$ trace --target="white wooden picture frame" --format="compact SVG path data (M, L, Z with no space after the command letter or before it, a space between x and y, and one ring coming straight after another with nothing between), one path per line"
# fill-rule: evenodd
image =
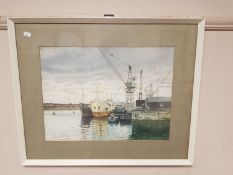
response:
M200 84L201 74L202 54L203 48L204 32L205 20L201 18L159 18L153 19L153 23L165 23L170 22L174 24L176 23L191 24L197 24L198 28L196 50L195 72L193 88L192 108L191 115L190 134L189 138L188 155L188 159L28 159L26 155L26 150L24 132L23 116L21 98L19 75L17 54L17 50L15 34L15 24L25 22L29 23L31 22L36 23L41 21L45 21L47 23L56 23L58 22L65 23L68 21L72 21L72 23L76 23L76 21L82 20L86 21L86 18L78 18L74 17L64 18L8 18L8 26L10 46L10 50L12 71L12 77L14 88L15 112L17 120L17 127L19 142L20 157L23 166L191 166L194 160L195 144L198 113L198 105ZM92 18L97 20L100 18Z

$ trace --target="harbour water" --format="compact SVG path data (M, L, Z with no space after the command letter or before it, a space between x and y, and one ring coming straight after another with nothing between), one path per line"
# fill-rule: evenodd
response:
M147 121L125 122L109 123L107 118L101 118L81 117L81 111L77 110L58 110L54 111L50 110L44 110L44 118L46 138L47 141L66 141L89 140L100 140L133 140L164 139L169 139L169 131L170 121Z

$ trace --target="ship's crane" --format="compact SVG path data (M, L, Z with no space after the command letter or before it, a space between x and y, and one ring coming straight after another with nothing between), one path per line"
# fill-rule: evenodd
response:
M136 87L135 81L135 77L132 76L132 66L127 64L124 62L120 60L111 53L109 55L100 48L99 49L100 53L104 56L103 57L111 68L121 81L124 84L125 88L125 93L127 106L128 110L132 110L134 105L134 94ZM123 64L128 66L128 74L127 81L125 81L123 77L122 77L120 73L113 63L110 61L109 56L110 56L116 59L122 63Z

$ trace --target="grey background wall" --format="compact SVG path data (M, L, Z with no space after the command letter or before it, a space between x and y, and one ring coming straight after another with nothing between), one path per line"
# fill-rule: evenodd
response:
M13 88L11 78L11 68L10 63L7 30L0 30L0 139L0 174L9 175L55 175L70 174L68 175L81 174L85 175L94 174L123 174L133 174L137 175L141 174L180 175L204 175L208 174L215 175L233 175L233 90L233 31L205 31L204 55L203 60L198 123L194 165L190 167L107 167L22 167L20 163L18 146L15 114L13 96ZM101 0L97 1L91 0L73 0L69 1L63 0L37 0L33 1L27 0L0 0L0 16L68 16L72 15L93 16L101 16L105 13L114 13L118 16L143 17L170 16L205 16L208 23L215 21L222 24L233 24L233 1L229 0L192 0L188 1L182 0Z

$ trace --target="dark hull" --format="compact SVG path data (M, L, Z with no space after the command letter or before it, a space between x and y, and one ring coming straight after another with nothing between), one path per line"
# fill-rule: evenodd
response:
M92 117L92 111L90 107L86 104L82 104L81 107L82 116L85 117Z

